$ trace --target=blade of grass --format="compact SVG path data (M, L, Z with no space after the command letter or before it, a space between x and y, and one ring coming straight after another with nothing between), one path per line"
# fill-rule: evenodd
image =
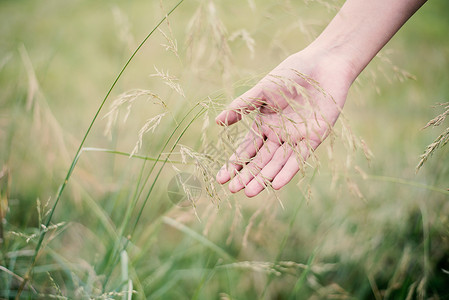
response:
M297 206L291 218L287 232L286 232L282 241L277 255L275 259L275 263L279 261L281 257L289 237L292 230L298 214L303 203L305 202L306 198L304 194L302 192L301 196L301 200L299 201ZM269 278L267 283L262 294L262 298L264 297L274 277L272 274ZM308 183L310 185L313 181L317 173L318 169L316 168L315 168L311 178L310 179Z
M414 181L396 177L383 176L367 174L362 175L351 175L351 177L357 177L357 178L361 177L366 180L370 180L383 182L387 182L404 185L435 192L440 193L445 195L449 195L449 190L426 184ZM325 175L332 176L332 174L328 173L321 173L321 175ZM337 174L341 175L345 175L342 173L337 173Z
M158 162L163 162L163 160L161 159L146 156L134 155L131 156L131 153L124 152L111 149L100 148L90 147L85 147L81 150L84 152L99 152L112 154L129 157L130 159L134 158L144 160ZM170 163L177 164L194 164L188 162L184 163L180 161L176 161L170 160Z
M101 207L88 193L83 190L84 197L84 201L89 209L100 222L103 226L103 227L108 234L110 238L112 238L117 239L118 237L112 221L107 214Z
M191 299L194 300L201 299L201 297L200 296L204 286L206 286L209 280L215 275L216 271L215 267L221 262L217 260L214 267L209 269L208 268L204 268L202 277L196 289L194 294ZM211 258L212 260L211 255L209 255L205 266L209 265Z
M388 182L400 184L428 190L436 192L447 195L449 195L449 191L444 189L429 185L400 178L384 176L371 175L367 175L367 179L371 179L372 180Z
M198 105L198 103L188 111L183 118L177 125L168 138L159 153L154 163L143 181L142 180L143 175L146 164L146 160L142 166L137 184L136 183L136 188L132 203L127 211L125 215L124 221L122 224L120 231L120 236L122 236L129 222L130 217L132 212L137 204L138 199L140 198L149 179L155 167L157 162L159 162L162 155L172 138L185 120L194 110ZM173 148L169 153L166 159L162 161L164 166L173 150ZM190 126L190 122L189 124L183 132ZM182 132L181 136L184 134ZM175 146L177 143L175 141Z
M162 148L159 152L158 157L153 160L154 162L144 180L141 179L143 178L147 160L145 159L140 170L137 181L135 189L129 205L127 206L123 220L123 221L119 228L118 233L118 237L123 237L127 226L128 226L130 219L138 200L139 200L146 184L148 181L157 163L162 161L160 158L168 145L172 138L178 130L185 120L190 114L196 108L198 104L197 104L188 111L184 116L180 122L176 122L176 126L169 136L166 140ZM118 238L111 249L107 253L104 258L102 262L98 267L98 272L101 273L106 272L105 270L108 266L115 266L119 254L124 248L122 247L123 243L121 238ZM108 274L105 278L108 278L114 267L112 267ZM89 148L92 149L97 149L95 148ZM142 181L144 183L141 185Z
M140 209L130 232L126 235L126 239L122 248L120 248L121 241L117 239L116 247L113 251L112 256L109 261L113 263L107 264L110 268L103 285L103 293L114 269L118 262L118 257L117 253L126 250L129 242L136 228L142 214L144 208L146 204L163 169L165 165L169 159L171 153L172 153L182 137L190 126L196 120L206 111L203 107L192 119L186 126L180 134L175 142L172 147L155 177L149 190ZM129 219L134 208L146 184L156 165L156 161L152 167L143 183L142 188L133 202L133 204L129 206L132 209L128 209L126 219L130 220ZM189 111L181 122L180 122L167 140L163 148L160 152L157 159L158 161L159 159L172 137L180 126L186 117L197 107L199 103ZM122 230L119 236L123 236L123 232Z
M0 272L3 272L9 275L19 281L22 282L24 281L24 279L18 275L6 268L0 265ZM28 285L35 295L37 292L35 288L30 284L28 284ZM9 290L5 290L8 291L9 293Z
M163 217L163 222L168 225L180 231L201 243L201 244L215 252L223 258L230 261L234 262L235 260L233 257L224 250L214 243L202 235L191 229L183 224L182 224L171 218L167 217Z
M291 295L290 294L290 299L301 299L301 297L298 297L298 294L300 290L303 286L307 278L307 276L311 269L311 265L316 253L312 253L312 254L309 258L308 262L307 263L307 268L303 271L301 275L297 281L295 285Z
M144 188L150 177L156 165L165 149L168 145L172 138L180 127L183 122L198 105L198 104L192 108L188 111L181 121L180 121L167 139L163 147L160 151L155 161L147 175L143 181L140 191L139 188L141 184L144 170L145 168L146 160L142 166L137 184L136 185L136 189L132 198L131 204L127 208L125 215L124 220L120 228L119 235L117 236L121 237L124 236L125 229L128 224L131 217L131 213L133 212L138 200L143 192ZM110 266L110 270L106 276L105 282L102 289L105 289L113 270L118 261L118 254L122 251L126 249L131 234L127 234L125 245L121 247L122 243L121 239L117 239L116 243L110 253L104 261L103 265ZM198 115L193 118L178 138L169 154L163 162L163 164L155 180L156 180L165 164L168 160L170 155L179 141L182 136L189 127L192 122L198 117ZM138 221L137 219L134 227L134 229ZM156 182L154 180L152 188ZM139 216L140 219L140 213Z
M132 60L146 42L166 19L171 14L175 11L184 0L180 0L160 21L143 40L132 54L123 67L115 79L101 103L94 116L78 148L64 180L57 193L56 199L48 216L44 227L48 227L52 219L55 210L58 204L62 194L73 172L80 155L85 142L90 132L102 109L113 89ZM29 269L25 275L15 298L19 299L22 291L30 279L32 274L32 270L36 262L37 257L46 233L45 231L41 231L39 239L35 249L35 253L31 261Z
M189 123L184 129L179 136L172 147L166 159L165 159L156 176L152 183L152 184L145 198L137 217L131 230L129 235L132 236L136 228L138 222L143 212L144 207L145 207L148 200L160 175L164 167L168 160L171 153L172 153L187 130L191 126L193 122L199 118L206 110L205 108L202 108Z

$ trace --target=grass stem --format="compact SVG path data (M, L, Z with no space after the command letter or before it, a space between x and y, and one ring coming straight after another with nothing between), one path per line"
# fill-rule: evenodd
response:
M58 190L55 202L52 207L44 227L48 228L60 199L65 188L74 170L81 153L86 140L91 131L96 120L115 86L130 63L142 47L146 42L167 18L172 13L176 10L176 8L185 0L180 0L160 21L148 34L139 45L132 54L116 77L97 110L78 148L64 180L62 184ZM16 299L20 298L21 293L31 277L33 268L36 262L41 246L46 234L46 230L41 230L38 242L36 246L34 255L31 261L30 266L17 292Z

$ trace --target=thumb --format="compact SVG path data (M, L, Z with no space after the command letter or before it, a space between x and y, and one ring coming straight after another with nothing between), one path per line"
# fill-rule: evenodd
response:
M230 125L235 123L241 120L243 114L246 114L250 111L258 108L265 103L263 90L260 84L258 84L243 94L239 97L232 101L230 105L216 117L216 123L220 125Z

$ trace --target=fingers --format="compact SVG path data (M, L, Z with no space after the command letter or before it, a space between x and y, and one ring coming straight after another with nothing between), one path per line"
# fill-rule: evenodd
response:
M271 186L276 190L280 189L290 181L303 166L305 161L309 155L310 151L305 143L306 142L301 142L293 149L290 145L284 144L276 150L272 158L266 165L245 187L245 194L249 197L253 197L257 195L267 187L271 181Z
M233 178L229 185L230 192L236 193L245 187L253 178L259 174L260 170L264 168L272 159L272 158L275 153L280 147L278 143L268 140L267 140L260 149L257 153L253 160L245 166L243 168L241 172Z
M305 160L309 157L310 152L309 148L304 141L301 141L296 148L296 153L292 153L292 154L286 162L283 167L272 181L272 187L276 190L278 190L287 184L296 174L304 164Z
M217 175L217 181L222 184L226 183L235 175L229 184L229 190L234 193L244 189L247 196L252 197L257 195L267 187L271 185L273 189L277 190L289 183L299 170L304 168L305 163L311 152L315 150L321 142L321 140L315 139L301 139L295 146L288 142L280 143L279 139L269 139L264 140L258 132L255 124L252 130L248 133L244 143L240 145L236 152L231 158L230 163L224 166Z
M264 104L264 99L262 85L258 84L252 88L233 101L229 106L216 117L216 123L220 125L230 125L235 123L241 119L243 114L248 113L248 112L257 108Z
M238 147L227 163L221 168L217 174L216 178L219 183L223 184L230 180L251 158L255 156L257 152L262 146L264 141L261 134L257 131L257 126L253 126L250 130L245 137L243 141Z
M283 144L274 154L271 160L260 172L257 176L248 183L245 189L245 194L249 197L255 196L261 192L276 176L279 173L290 157L292 155L293 151L287 144Z

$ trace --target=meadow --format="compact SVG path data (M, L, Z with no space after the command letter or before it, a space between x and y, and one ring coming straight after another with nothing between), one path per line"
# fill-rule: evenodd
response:
M423 129L430 120L448 111L449 98L449 1L430 0L399 32L364 71L352 87L342 115L335 127L333 139L327 139L292 182L279 192L270 189L251 199L241 193L233 194L215 182L215 174L235 148L249 124L245 121L228 128L215 125L214 118L232 99L248 89L286 57L306 46L319 34L340 7L343 1L238 0L60 1L0 0L0 289L0 299L377 299L449 299L449 145L436 148L417 171L423 153L448 129L448 119ZM172 181L179 174L194 174L202 193L192 195L188 189L173 191Z

